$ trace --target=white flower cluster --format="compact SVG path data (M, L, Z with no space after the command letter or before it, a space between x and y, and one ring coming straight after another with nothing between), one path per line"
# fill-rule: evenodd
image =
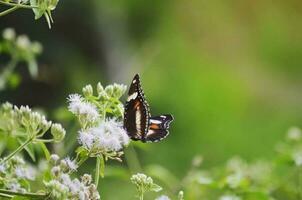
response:
M126 85L118 84L109 85L104 88L99 82L96 88L96 93L91 85L86 85L82 90L83 95L75 94L70 95L67 99L69 104L68 107L69 111L76 115L80 123L81 127L79 131L78 140L81 145L81 151L85 151L89 156L94 157L101 155L104 156L105 160L110 159L115 159L121 161L120 156L123 154L122 149L129 144L129 137L123 127L121 120L124 112L122 104L119 99L126 90Z
M109 119L100 123L97 127L91 128L87 130L79 132L79 138L78 136L79 143L83 145L84 147L90 151L95 152L102 152L119 151L125 146L129 144L129 138L125 131L122 127L122 124L115 119Z
M69 105L68 108L71 112L77 116L78 116L79 120L84 123L92 122L93 123L98 121L99 119L99 114L97 109L95 105L85 100L81 95L77 94L70 94L68 98Z
M5 189L8 189L17 192L25 192L29 190L29 188L25 187L24 182L31 181L35 179L36 170L33 167L26 165L25 161L20 157L15 156L7 162L5 163L0 164L0 182L1 186L3 184Z
M159 192L163 189L158 185L154 183L152 178L147 176L146 175L141 173L136 173L138 174L132 175L131 179L130 179L132 183L136 185L137 190L142 193L149 191Z
M58 163L59 157L56 155L52 155L50 159L50 163L55 165L51 169L52 180L44 182L47 189L49 193L51 193L52 198L59 200L99 200L100 196L95 185L91 183L92 181L91 175L85 174L81 177L81 180L77 179L78 178L72 179L70 176L70 172L77 169L77 165L70 158L66 158L62 160Z
M56 123L52 124L52 122L47 120L45 116L37 112L33 111L27 106L22 106L18 107L13 105L9 103L4 103L0 108L0 118L3 123L0 128L12 136L16 137L20 136L30 138L42 138L45 133L51 128L51 133L53 137L53 142L59 142L63 140L65 136L66 131L61 125Z

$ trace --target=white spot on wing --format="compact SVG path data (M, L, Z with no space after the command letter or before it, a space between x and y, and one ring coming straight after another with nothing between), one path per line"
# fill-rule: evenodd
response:
M138 132L141 132L141 114L139 109L137 109L136 112L136 119L135 117L136 121L136 128Z
M134 79L132 83L134 83L132 84L136 83L136 79Z
M150 119L150 122L156 124L160 124L163 123L159 120Z
M164 115L159 116L165 119L167 117Z
M128 95L127 101L128 101L132 100L136 98L138 94L139 93L135 92L134 93L129 96Z

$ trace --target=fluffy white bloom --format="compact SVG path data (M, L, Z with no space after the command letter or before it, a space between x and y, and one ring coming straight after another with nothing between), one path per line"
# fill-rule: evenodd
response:
M170 198L169 197L165 195L162 195L158 197L154 200L170 200Z
M110 119L103 122L97 127L88 129L87 131L80 131L79 138L78 137L80 144L81 144L86 148L90 150L95 148L95 150L117 151L121 150L123 146L125 146L129 144L129 138L126 132L122 127L122 124L114 119Z
M235 195L224 195L220 197L219 200L241 200L241 198Z
M63 167L67 167L68 169L68 170L72 171L76 171L78 167L75 161L70 159L69 157L66 158L61 161L61 165L62 163Z
M34 180L35 178L35 171L34 169L30 167L26 167L25 169L25 167L17 166L15 169L15 174L17 178L22 179Z
M64 199L95 200L101 199L100 198L100 196L94 184L88 184L76 178L72 180L69 174L63 172L57 180L51 180L50 182L46 182L45 184L48 189L51 193L53 197L61 199L64 197Z
M81 95L77 94L70 94L68 98L69 105L68 108L72 113L76 115L81 116L81 115L86 117L88 121L95 121L99 118L99 114L97 110L96 106L90 103L85 101L85 100Z

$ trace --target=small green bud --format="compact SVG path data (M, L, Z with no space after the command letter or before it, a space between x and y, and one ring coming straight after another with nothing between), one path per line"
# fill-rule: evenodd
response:
M113 95L113 85L108 85L107 87L106 85L105 92L106 92L108 96L112 97Z
M93 95L93 89L91 85L89 84L90 85L86 85L82 90L82 91L84 95L84 96L88 97Z
M13 106L13 105L8 102L7 102L3 104L2 105L2 109L5 111L3 112L8 112L12 110Z
M31 46L31 49L34 54L40 54L41 53L43 49L42 45L38 42L33 42Z
M117 98L118 99L124 94L127 88L127 86L122 84L118 84L114 83L113 86L113 97Z
M51 165L55 165L60 158L59 157L57 154L52 154L50 157L49 162Z
M179 191L178 195L178 199L180 200L184 200L184 192L183 191Z
M65 129L60 125L62 124L54 123L51 127L51 133L53 136L54 141L57 142L61 142L64 138L66 133Z
M98 95L101 95L104 91L104 89L101 83L99 82L98 81L97 87L97 91Z
M136 185L138 191L146 191L144 192L151 191L158 192L163 189L158 185L154 183L151 177L147 177L145 174L140 173L133 175L130 179L132 183Z
M13 30L15 29L10 28L6 28L3 32L3 38L10 41L15 39L16 35L15 31Z

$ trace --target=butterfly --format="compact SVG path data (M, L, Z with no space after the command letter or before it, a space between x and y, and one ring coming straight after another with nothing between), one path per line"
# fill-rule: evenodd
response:
M169 125L173 120L173 116L169 114L164 114L159 116L151 117L149 106L145 98L144 93L141 87L140 78L138 74L136 74L133 79L129 89L127 101L125 105L124 122L124 127L127 133L132 140L139 140L143 142L157 142L165 138L169 133Z

